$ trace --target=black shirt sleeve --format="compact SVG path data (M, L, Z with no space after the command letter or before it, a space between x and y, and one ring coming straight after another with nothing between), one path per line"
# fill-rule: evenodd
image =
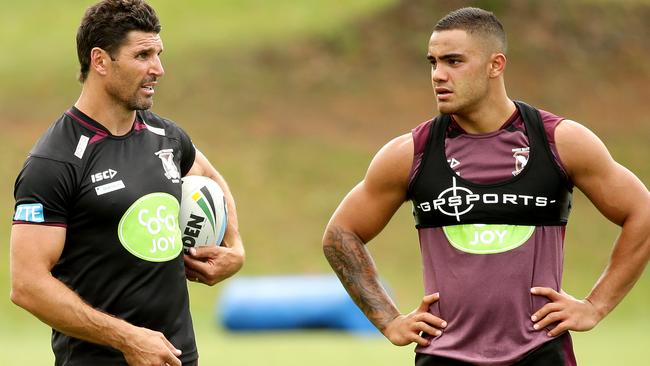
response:
M196 155L196 149L192 142L190 137L184 130L179 127L180 132L181 150L182 152L180 166L181 172L181 176L185 176L189 171L194 163Z
M69 164L45 158L29 156L16 180L14 189L15 205L14 223L20 223L25 222L43 224L54 224L67 225L68 208L71 203L75 184L73 167ZM41 212L36 216L25 214L25 209L35 209Z

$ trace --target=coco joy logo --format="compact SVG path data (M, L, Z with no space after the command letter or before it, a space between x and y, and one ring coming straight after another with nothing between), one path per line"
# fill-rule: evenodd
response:
M491 254L505 252L516 248L524 244L532 235L535 229L534 226L507 225L505 224L495 225L479 224L470 224L466 225L456 225L443 227L443 231L452 246L461 251L474 254Z
M161 262L168 261L177 257L182 249L181 234L178 225L178 218L180 206L175 197L166 193L152 193L142 197L133 203L125 213L119 223L118 228L118 236L121 243L130 253L141 259L153 262Z

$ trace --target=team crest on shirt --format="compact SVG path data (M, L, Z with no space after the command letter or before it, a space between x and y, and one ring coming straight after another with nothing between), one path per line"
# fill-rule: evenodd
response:
M512 172L513 176L517 175L524 169L527 164L529 159L530 149L529 147L520 148L512 149L513 153L513 156L515 160L515 168Z
M165 172L164 175L174 183L180 183L180 173L173 161L174 156L173 153L173 149L164 149L155 153L161 160L163 168Z

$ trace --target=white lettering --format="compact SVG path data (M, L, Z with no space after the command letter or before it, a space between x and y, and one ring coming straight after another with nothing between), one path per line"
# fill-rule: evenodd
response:
M476 202L480 200L480 196L477 194L470 194L466 196L466 203L467 205L471 205L474 202Z
M26 219L22 221L37 222L42 222L44 219L43 214L41 210L33 206L18 206L16 214L17 217L23 217Z
M528 205L529 200L533 199L534 198L533 196L523 195L518 196L524 200L524 205Z
M107 180L111 179L115 177L117 173L118 172L112 169L109 169L98 173L95 173L91 175L91 180L94 184L103 180Z
M499 239L499 243L502 244L503 244L505 235L507 234L507 230L503 230L503 231L497 229L497 230L494 231Z
M462 197L460 196L450 196L448 200L448 204L450 207L454 207L459 206L462 204Z
M497 194L487 194L483 195L483 202L487 204L494 204L499 202L499 199Z
M474 231L474 238L469 244L474 246L478 244L491 244L498 239L498 244L503 244L506 233L507 235L507 230L497 230L492 231L492 230L483 231L479 233L479 231Z
M141 209L138 214L138 222L143 226L147 228L148 232L152 235L156 235L160 233L164 226L169 231L174 231L177 227L177 223L176 218L171 214L164 215L164 211L168 209L165 205L157 206L156 213L155 217L144 218L151 212L147 209Z
M516 205L517 203L517 196L514 194L504 194L503 197L503 202L504 204L509 203Z
M474 240L468 243L471 245L475 245L478 244L479 240L479 234L476 230L474 233Z
M435 210L439 210L440 206L444 205L445 203L445 199L443 198L439 198L432 201L433 205L433 207Z
M163 252L168 250L171 244L171 246L172 250L176 248L175 238L172 236L168 236L166 237L161 237L157 239L155 238L152 239L152 246L149 252L153 254L157 252L157 251L161 251Z

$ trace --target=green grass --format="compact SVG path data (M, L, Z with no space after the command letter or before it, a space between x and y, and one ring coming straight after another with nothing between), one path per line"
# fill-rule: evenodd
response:
M411 365L413 357L413 347L395 347L382 337L361 337L338 332L324 331L301 331L262 333L229 333L216 326L209 310L195 307L193 311L200 355L202 365L248 366L262 363L270 366L281 365L285 366L310 364L316 366L344 366L367 365L384 366ZM646 316L636 320L623 320L613 316L589 333L573 333L574 344L579 365L595 366L608 365L643 365L650 357L650 350L647 346L647 324L650 319ZM3 330L0 334L0 341L5 351L0 353L0 364L5 366L40 365L54 364L49 342L49 329L27 314L16 313L9 325L3 321Z

